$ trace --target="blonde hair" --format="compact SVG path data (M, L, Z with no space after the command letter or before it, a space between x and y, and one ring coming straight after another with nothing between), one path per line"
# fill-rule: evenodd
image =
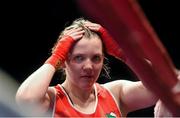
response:
M83 19L85 18L79 18L75 20L71 23L72 24L66 27L65 28L60 34L58 38L51 51L53 53L54 50L59 40L61 40L61 38L65 35L65 31L66 32L69 30L73 29L80 28L80 27L85 31L83 37L88 38L86 39L90 39L92 37L99 37L100 38L99 34L96 32L90 30L89 28L85 27L85 23L87 22L91 22L88 20Z
M98 35L97 32L92 31L88 28L84 26L86 22L89 22L89 20L85 20L84 18L79 18L75 20L74 20L71 25L65 28L60 34L58 39L62 38L64 36L65 32L71 29L73 29L80 28L80 27L85 31L84 36L84 37L91 38L89 37Z
M75 20L71 23L72 24L66 27L65 28L60 34L57 41L52 49L52 53L54 49L55 48L58 41L64 36L66 31L73 29L80 28L80 27L85 31L84 33L84 37L87 37L85 38L90 39L92 37L99 37L101 39L98 33L99 32L95 32L86 27L85 28L85 24L86 22L90 22L90 21L83 18L79 18ZM104 72L101 72L101 75L104 76L109 79L111 78L109 74L110 72L110 68L108 66L108 60L105 56L104 60L105 58L102 71ZM103 53L105 52L104 49L105 48L102 49ZM103 41L102 44L102 45L104 48L103 44Z

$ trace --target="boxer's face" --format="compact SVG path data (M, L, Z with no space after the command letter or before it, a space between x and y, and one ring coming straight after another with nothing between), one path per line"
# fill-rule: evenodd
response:
M89 39L88 39L84 37L78 41L74 46L72 50L72 52L69 57L65 64L66 78L69 81L74 84L77 85L82 88L87 89L93 86L94 83L98 78L102 69L104 57L103 52L101 39L100 41L99 37L93 37Z

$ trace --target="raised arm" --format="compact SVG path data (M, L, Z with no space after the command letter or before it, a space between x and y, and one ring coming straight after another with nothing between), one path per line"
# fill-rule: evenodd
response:
M111 82L104 85L105 86L111 91L115 98L119 106L123 116L125 116L130 112L140 109L152 106L153 105L156 103L157 99L148 89L144 87L141 81L134 82L126 80L118 80Z
M115 57L116 58L121 60L124 61L126 60L125 56L122 51L118 44L116 42L104 27L103 28L100 24L94 23L87 21L85 24L85 26L89 28L91 30L97 32L100 36L104 45L105 45L105 49L108 54Z
M84 32L81 27L76 29L72 29L67 31L58 41L52 53L52 54L41 67L30 75L21 85L18 89L16 96L16 100L19 105L24 109L29 108L31 108L32 112L36 114L41 114L45 113L48 109L50 105L51 99L54 93L52 90L53 89L49 87L49 85L54 74L57 68L61 66L61 64L63 64L69 51L69 50L74 42L82 37Z

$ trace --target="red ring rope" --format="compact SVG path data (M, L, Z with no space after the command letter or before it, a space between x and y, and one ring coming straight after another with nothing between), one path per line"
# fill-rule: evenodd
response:
M80 0L79 2L81 9L85 11L85 13L98 22L100 22L109 32L117 42L121 48L127 58L126 63L137 75L147 88L148 88L157 96L162 100L167 107L173 114L175 116L180 116L179 109L180 109L180 105L174 97L174 93L172 93L172 89L176 84L178 80L175 72L175 68L167 52L159 40L156 34L153 30L148 21L145 17L144 14L136 1L130 0L105 0L107 1L101 0ZM152 65L148 63L145 59L151 60Z

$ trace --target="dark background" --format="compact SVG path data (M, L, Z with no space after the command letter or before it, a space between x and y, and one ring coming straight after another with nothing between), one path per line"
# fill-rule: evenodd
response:
M23 82L27 76L40 67L49 56L51 48L55 42L61 30L73 20L82 16L86 18L76 4L75 0L51 0L37 1L33 0L15 1L11 1L7 0L0 2L0 14L1 12L0 21L1 26L0 47L0 68L2 69L16 79L19 84ZM157 34L169 53L172 60L177 68L180 68L180 58L178 55L180 50L179 43L179 35L180 31L179 28L180 25L179 20L179 5L177 1L151 0L139 0L139 2L150 22ZM120 62L111 57L110 61L112 80L119 78L122 78L132 80L132 76L134 76L126 66ZM152 107L150 108L134 112L129 114L129 116L153 116L153 111ZM57 83L58 80L56 76L51 84L53 85ZM111 80L98 80L103 83Z

